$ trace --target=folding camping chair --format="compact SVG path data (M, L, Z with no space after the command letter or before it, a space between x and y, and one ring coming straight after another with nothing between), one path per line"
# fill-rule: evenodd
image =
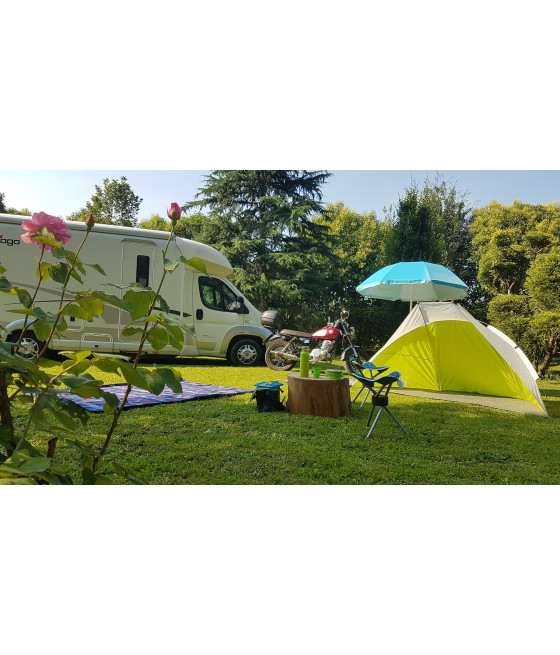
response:
M382 411L386 411L406 435L407 431L401 424L388 407L389 401L389 392L392 385L396 383L401 388L405 386L406 382L402 381L400 372L395 371L385 376L372 378L355 373L352 374L354 378L361 382L363 386L367 388L372 397L372 408L369 415L366 427L369 426L375 406L380 408L372 425L365 438L369 438L371 434L376 426ZM379 386L376 390L375 385Z
M389 369L385 366L378 367L370 362L366 362L362 364L355 362L352 364L359 369L364 377L369 377L370 379L374 379ZM363 385L359 392L357 393L352 402L356 402L358 398L365 389L366 392L365 396L360 406L362 409L372 389L368 386ZM368 375L365 375L367 371Z

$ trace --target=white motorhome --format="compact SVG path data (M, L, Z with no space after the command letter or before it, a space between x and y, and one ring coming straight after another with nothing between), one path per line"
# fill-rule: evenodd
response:
M171 260L183 255L186 259L197 258L205 263L207 274L181 264L173 273L167 275L160 293L173 313L194 329L194 335L184 332L185 343L181 353L168 345L159 354L166 355L226 357L233 365L257 365L263 363L263 341L270 333L261 323L261 314L228 279L233 271L227 259L213 247L194 241L175 237L170 245L167 256ZM115 296L127 292L106 284L140 283L157 289L163 271L162 256L169 234L161 231L96 224L80 253L81 262L101 265L105 276L89 266L81 289L102 290ZM106 304L104 314L90 322L75 317L66 317L68 328L60 337L52 340L51 350L86 350L108 353L131 353L137 351L139 336L123 337L122 332L130 320L130 313ZM7 269L6 277L15 285L23 287L33 294L38 280L36 275L39 247L21 242L23 216L0 214L0 264ZM0 319L3 340L18 339L24 320L7 310L22 308L16 296L0 292ZM61 286L49 280L42 284L35 302L47 311L57 312ZM66 221L73 238L63 247L76 252L85 234L85 223ZM25 332L22 348L29 355L37 353L42 345L35 336L31 324ZM52 255L45 252L43 261L56 261ZM146 342L145 353L155 353ZM69 285L69 290L80 290L77 286Z

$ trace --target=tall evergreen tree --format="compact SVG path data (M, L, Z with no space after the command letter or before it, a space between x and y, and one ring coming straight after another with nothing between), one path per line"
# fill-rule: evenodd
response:
M426 180L422 189L414 180L405 190L404 197L400 198L396 210L391 210L389 218L391 226L386 245L386 258L388 263L395 263L399 261L428 261L446 266L465 282L469 289L468 295L462 303L480 319L484 319L487 298L477 279L477 266L472 254L472 239L470 231L473 212L466 193L459 192L454 185L449 183L438 174L434 182Z
M329 256L326 240L326 227L313 221L313 216L322 213L322 186L331 175L324 171L271 170L214 170L206 178L194 201L186 203L183 208L187 212L205 212L209 216L200 238L224 253L235 269L234 280L260 309L281 308L294 318L316 304L330 267L321 266L322 259ZM200 216L195 220L200 225Z
M391 263L402 261L427 261L435 263L440 263L442 256L439 239L437 237L437 216L431 203L427 202L426 196L420 190L416 182L412 182L410 186L405 189L404 197L400 197L395 212L391 218L392 228L387 238L386 249L387 260Z

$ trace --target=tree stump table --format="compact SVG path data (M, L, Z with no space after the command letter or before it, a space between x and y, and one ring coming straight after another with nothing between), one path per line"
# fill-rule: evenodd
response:
M301 377L297 374L288 374L288 398L286 408L291 413L336 418L352 414L349 379L345 378L338 380L333 380L327 377L321 377L317 379L312 377Z

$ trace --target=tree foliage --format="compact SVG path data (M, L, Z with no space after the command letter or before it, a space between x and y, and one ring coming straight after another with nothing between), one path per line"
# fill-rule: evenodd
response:
M387 220L379 221L373 212L357 213L341 203L330 204L324 210L321 204L321 186L329 176L326 172L290 171L212 171L194 200L183 207L189 214L175 232L180 236L202 241L220 250L235 268L234 282L261 309L274 308L282 311L287 321L300 329L310 329L330 316L335 316L342 307L349 309L360 340L371 349L380 347L406 315L406 304L367 300L355 291L356 286L379 268L396 261L422 259L447 265L471 286L479 290L475 265L471 257L470 222L473 214L465 196L439 176L433 184L426 181L422 190L415 182L408 188L398 207Z
M536 307L544 311L560 312L560 248L556 248L547 253L541 253L537 255L528 270L525 285L526 291Z
M370 350L382 345L406 315L406 304L366 299L355 291L357 285L382 266L401 261L429 261L449 267L469 286L469 294L461 303L480 320L489 320L519 343L542 375L559 354L560 295L560 204L528 205L517 201L509 208L495 201L474 212L465 194L441 176L420 185L413 180L382 222L371 212L357 213L341 202L321 207L321 187L328 177L326 172L290 171L211 171L195 200L184 206L189 213L177 226L176 235L202 241L222 251L235 268L234 282L261 309L274 308L283 312L289 325L308 331L344 307L351 312L351 319L357 330L358 342ZM164 219L154 216L142 226L166 230Z
M90 212L85 208L81 208L67 216L66 219L72 221L81 222L85 222L88 217Z
M4 202L5 196L5 194L0 192L0 213L7 213L7 208Z
M491 322L514 339L530 358L540 375L544 375L551 364L560 354L560 210L559 204L535 205L527 204L517 201L508 207L494 201L487 206L475 211L472 227L474 254L479 263L479 281L492 297L488 306L488 317Z
M17 209L13 207L7 207L5 213L13 215L30 216L31 216L33 212L28 208L25 208Z
M404 196L399 198L398 204L390 216L392 227L387 239L386 251L388 262L395 263L401 261L426 261L438 263L442 260L441 244L437 234L437 217L431 205L414 180L405 190Z
M157 230L170 232L173 226L173 224L169 220L154 212L149 219L141 220L138 225L139 228Z
M133 191L126 178L122 176L120 180L104 178L102 188L96 184L95 192L90 201L86 202L86 217L91 213L95 215L98 223L113 224L131 227L136 227L139 208L142 201Z
M318 298L332 267L324 265L330 254L326 241L326 228L313 220L313 216L322 214L322 186L330 175L324 171L266 170L215 170L205 177L205 181L194 201L186 203L183 209L191 215L185 221L188 226L196 225L200 230L200 239L222 251L234 268L234 281L249 295L256 306L263 310L272 307L283 307L286 314L294 319L305 316L310 308L316 308ZM189 231L178 231L186 235Z
M329 229L328 238L333 269L329 287L322 290L331 315L336 316L343 307L350 312L350 321L356 328L357 343L367 344L369 350L374 351L383 344L404 317L403 308L390 303L374 301L367 299L356 291L356 287L366 278L387 263L385 248L390 226L388 222L379 222L374 211L361 213L352 210L340 202L326 205L324 214L315 220Z
M378 222L375 212L369 212L359 213L346 206L341 202L326 205L324 213L316 219L318 223L328 227L330 248L338 260L337 264L339 273L345 285L351 287L351 290L376 268L381 267L385 262L385 242L388 231L388 224Z
M473 210L468 198L468 193L459 191L454 183L447 181L443 176L438 174L433 182L426 178L422 188L414 179L405 190L403 197L399 198L396 208L391 207L387 215L392 227L387 236L386 259L389 264L401 261L427 261L443 265L455 273L469 287L468 295L461 303L481 320L485 317L486 296L478 281L476 263L473 258L470 228L473 216Z

